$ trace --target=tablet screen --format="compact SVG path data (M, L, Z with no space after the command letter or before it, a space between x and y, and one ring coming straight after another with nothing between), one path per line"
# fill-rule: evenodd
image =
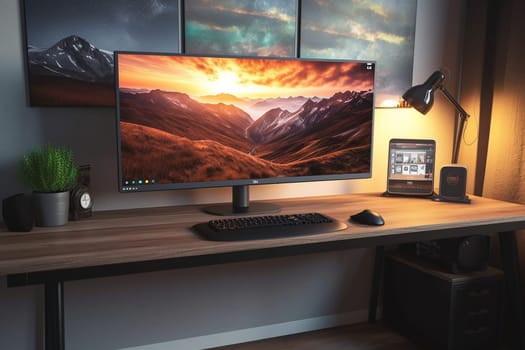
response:
M435 151L436 144L434 140L412 139L391 139L389 145L389 156L387 192L393 194L416 195L433 195L433 190Z

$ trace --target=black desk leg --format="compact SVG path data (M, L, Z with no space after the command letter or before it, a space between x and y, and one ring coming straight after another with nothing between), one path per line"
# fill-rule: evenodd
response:
M379 295L380 288L381 284L384 260L384 246L377 246L375 256L373 276L371 289L370 296L369 306L368 321L370 323L375 323L376 319L376 313Z
M506 292L508 303L506 311L510 312L511 327L513 327L513 348L518 349L525 349L525 321L523 297L523 288L521 283L518 251L515 231L499 233L502 263L504 271Z
M45 283L45 350L65 350L64 337L64 313L63 290L63 281L49 281Z

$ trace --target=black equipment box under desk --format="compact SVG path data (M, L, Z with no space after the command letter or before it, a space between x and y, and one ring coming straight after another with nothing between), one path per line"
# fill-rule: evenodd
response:
M503 272L490 266L486 270L459 274L448 273L438 266L414 256L391 253L385 256L383 302L383 319L385 324L406 336L435 349L458 350L477 350L497 348L500 327L503 286Z

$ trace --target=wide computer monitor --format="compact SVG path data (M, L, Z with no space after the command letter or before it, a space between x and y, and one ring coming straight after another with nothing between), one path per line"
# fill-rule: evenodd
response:
M375 63L367 61L274 58L262 57L197 56L177 54L125 52L115 52L115 63L119 190L123 192L133 192L230 186L233 190L232 202L222 206L206 208L208 212L219 214L247 213L279 210L270 203L249 203L248 185L365 178L371 177Z

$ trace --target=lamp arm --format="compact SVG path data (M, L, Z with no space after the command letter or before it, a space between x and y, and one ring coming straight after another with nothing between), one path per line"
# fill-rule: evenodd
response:
M463 133L465 121L470 117L469 115L454 98L445 87L445 86L441 84L440 89L447 98L455 107L459 114L459 122L454 139L453 151L452 156L452 164L456 164L458 159L460 145L461 143L461 138Z
M447 98L454 106L459 113L460 114L460 118L465 120L469 118L469 115L461 106L450 93L445 87L446 86L442 85L441 84L440 89Z

